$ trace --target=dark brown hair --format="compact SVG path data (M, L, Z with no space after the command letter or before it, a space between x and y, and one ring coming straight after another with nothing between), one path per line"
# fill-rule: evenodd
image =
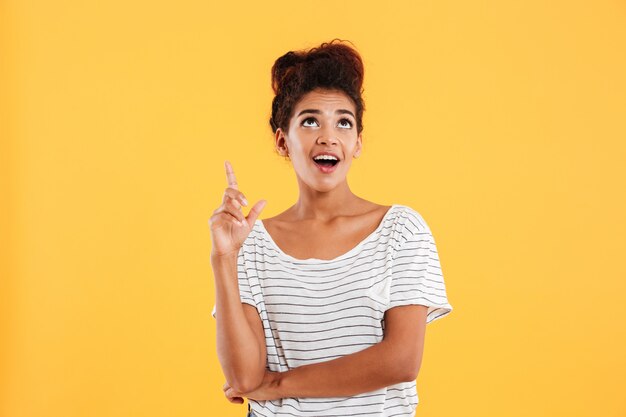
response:
M362 59L355 49L343 43L341 39L335 39L308 50L296 51L290 51L276 60L272 67L272 88L275 94L272 104L272 114L269 120L273 133L280 127L283 131L287 131L294 107L303 95L317 88L321 88L333 90L341 90L349 96L355 104L356 110L357 133L363 131L362 116L365 106L362 98L364 70Z

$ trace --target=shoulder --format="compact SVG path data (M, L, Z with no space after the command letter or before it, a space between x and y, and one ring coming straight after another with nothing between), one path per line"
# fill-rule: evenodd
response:
M428 224L422 214L415 209L409 206L405 205L398 205L398 210L403 218L403 224L408 232L429 232L430 230Z
M420 240L431 234L430 227L420 212L412 207L400 204L394 204L395 213L394 224L395 238L396 248L398 248L408 241Z

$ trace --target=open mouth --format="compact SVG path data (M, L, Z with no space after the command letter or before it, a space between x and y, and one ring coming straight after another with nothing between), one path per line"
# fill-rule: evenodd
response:
M333 167L339 163L339 161L335 159L319 159L317 160L313 159L314 162L318 165L322 167L329 168Z

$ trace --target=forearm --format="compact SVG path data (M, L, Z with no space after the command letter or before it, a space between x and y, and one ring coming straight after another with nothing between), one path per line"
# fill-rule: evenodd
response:
M220 258L211 256L211 260L214 276L216 300L216 312L217 354L226 379L230 385L244 391L255 388L262 382L265 369L265 356L257 342L257 339L245 316L240 297L237 276L237 257Z
M273 383L277 398L294 397L322 397L349 396L372 391L398 383L412 381L416 379L419 366L414 358L408 356L399 344L384 340L379 343L363 350L331 361L302 366L277 375L277 380Z
M403 382L410 382L416 379L421 365L428 307L423 305L409 305L390 308L385 314L385 335L381 342L358 352L325 362L301 366L283 373L266 371L261 386L244 393L227 386L225 393L228 398L244 396L255 400L271 400L283 398L330 397L350 396L368 392Z

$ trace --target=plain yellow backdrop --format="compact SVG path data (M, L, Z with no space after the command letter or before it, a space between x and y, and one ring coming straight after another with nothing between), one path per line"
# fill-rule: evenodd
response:
M0 136L1 232L0 275L0 417L156 417L245 416L244 406L228 404L220 390L224 381L216 356L208 220L226 185L222 161L231 160L248 201L268 200L261 219L281 212L297 199L296 180L290 166L274 153L269 120L271 100L270 69L275 59L290 50L312 47L336 37L350 40L363 56L365 67L364 151L351 170L348 181L355 194L381 204L407 204L422 214L434 232L453 314L428 326L423 364L418 379L418 416L499 417L626 416L626 214L626 4L622 1L395 1L386 3L357 1L277 2L148 1L6 0L0 4Z

